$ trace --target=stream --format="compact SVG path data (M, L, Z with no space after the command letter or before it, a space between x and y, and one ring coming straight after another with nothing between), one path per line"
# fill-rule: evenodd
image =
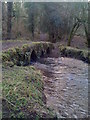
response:
M88 64L85 63L79 60L74 59L70 58L62 57L54 58L46 57L48 58L43 58L38 62L37 62L33 65L43 73L44 87L44 93L46 97L46 103L47 107L51 108L56 114L58 118L84 118L88 117Z

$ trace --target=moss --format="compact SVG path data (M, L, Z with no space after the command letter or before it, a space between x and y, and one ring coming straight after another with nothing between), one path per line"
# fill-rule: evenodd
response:
M60 52L60 54L64 56L71 57L82 60L88 63L90 63L90 52L86 50L83 50L71 47L63 46L59 46Z
M15 49L13 48L9 49L8 50L3 52L2 55L2 62L9 61L14 61L16 59L17 55L17 53Z
M3 67L8 67L6 66L10 67L13 67L14 65L15 64L11 61L6 61L3 63Z
M25 54L25 52L30 52L31 51L30 46L31 45L25 44L22 46L22 50Z
M46 51L49 46L50 50L54 49L53 48L53 44L48 42L43 43L45 42L33 42L30 44L24 44L23 46L10 49L8 49L8 50L3 52L2 57L3 62L8 61L10 62L11 61L15 64L20 66L23 65L31 63L30 62L30 56L32 51L34 50L36 52L38 60L40 58L42 50L44 51L44 54L46 54Z

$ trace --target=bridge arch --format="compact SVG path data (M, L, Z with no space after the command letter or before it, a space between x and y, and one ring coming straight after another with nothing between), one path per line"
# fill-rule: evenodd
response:
M42 49L40 57L42 57L40 58L44 57L44 51Z
M50 54L50 48L48 47L46 51L46 54Z
M30 62L36 62L37 58L37 56L35 51L34 49L31 53L30 60Z

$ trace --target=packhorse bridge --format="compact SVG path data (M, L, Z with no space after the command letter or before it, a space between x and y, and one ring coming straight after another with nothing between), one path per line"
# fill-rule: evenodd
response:
M11 48L5 51L3 51L2 58L3 63L8 64L6 65L11 64L15 65L14 64L18 66L24 66L28 65L33 62L35 62L39 59L49 54L50 54L50 53L54 47L52 43L46 42L34 42L30 44L24 44L23 46L19 47L17 47Z

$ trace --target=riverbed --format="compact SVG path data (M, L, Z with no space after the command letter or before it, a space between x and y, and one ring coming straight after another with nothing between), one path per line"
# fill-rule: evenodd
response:
M34 66L41 71L43 75L44 85L44 93L46 97L46 103L47 107L51 108L55 112L57 117L60 118L84 118L88 117L88 64L83 62L83 61L70 58L62 57L54 58L46 57L48 58L43 58L38 62L35 63Z

